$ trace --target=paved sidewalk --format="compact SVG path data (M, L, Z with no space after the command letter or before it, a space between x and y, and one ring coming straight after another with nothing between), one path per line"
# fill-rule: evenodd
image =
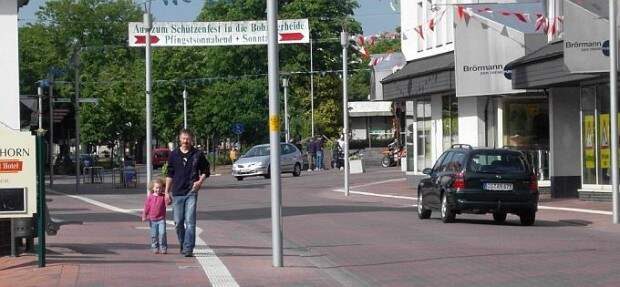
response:
M152 255L148 245L149 238L148 230L136 215L114 213L72 198L49 195L54 201L49 203L50 211L60 218L80 219L84 221L84 225L64 225L56 236L47 236L47 268L37 268L37 255L29 254L15 258L7 257L0 257L0 286L150 286L208 286L209 282L200 265L192 258L181 257L178 253L178 244L172 226L168 226L169 255Z

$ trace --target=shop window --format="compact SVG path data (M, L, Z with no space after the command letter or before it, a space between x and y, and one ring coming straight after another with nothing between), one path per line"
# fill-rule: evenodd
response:
M583 184L593 184L606 185L610 184L611 172L610 167L611 163L610 136L610 115L609 92L609 84L599 85L585 86L581 88L581 122L582 154L582 180Z
M431 104L429 99L425 99L416 101L416 117L417 135L416 142L417 170L421 171L425 168L430 168L432 165L431 142Z
M544 98L538 99L523 99L505 100L504 128L504 143L512 147L529 149L536 148L544 149L548 148L549 140L548 99Z
M596 184L596 151L597 141L595 125L595 114L596 92L595 87L583 87L581 90L581 102L582 124L582 145L583 149L582 158L582 165L583 175L582 180L584 184Z
M446 95L442 97L442 120L443 142L443 149L446 150L450 148L454 144L458 143L458 103L457 98L453 95Z

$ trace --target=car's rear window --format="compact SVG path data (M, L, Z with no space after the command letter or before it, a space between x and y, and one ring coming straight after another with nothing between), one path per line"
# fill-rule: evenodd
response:
M468 170L473 172L490 173L522 173L527 171L527 163L522 155L516 152L498 151L485 151L483 152L474 153L471 157L468 166Z

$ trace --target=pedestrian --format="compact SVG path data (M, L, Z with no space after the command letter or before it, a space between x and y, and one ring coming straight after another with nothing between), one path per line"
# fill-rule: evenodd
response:
M149 193L145 199L142 217L142 221L147 221L150 229L151 245L151 249L154 254L159 254L157 253L166 254L167 252L167 245L166 224L165 220L166 212L166 199L164 195L164 181L160 178L155 178L150 184L149 189Z
M166 194L168 201L173 207L173 214L177 236L180 246L180 252L186 257L192 257L195 245L196 227L196 208L198 192L206 178L210 176L210 166L208 161L203 153L192 146L192 134L188 129L182 129L179 134L180 147L172 151L168 160L168 169L166 177Z
M308 171L312 171L313 170L313 166L314 164L316 168L315 162L316 164L316 147L315 138L313 137L309 139L308 146L308 152L309 158L308 167Z
M323 170L323 140L324 136L317 136L316 140L315 140L316 160L316 166L315 170Z

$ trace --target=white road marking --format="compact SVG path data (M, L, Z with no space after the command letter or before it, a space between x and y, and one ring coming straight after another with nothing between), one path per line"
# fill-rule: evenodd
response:
M369 183L360 185L352 186L349 188L357 188L370 186L377 185L385 183L395 182L406 181L406 178L399 178L397 179L392 179L380 181L374 182Z
M542 210L564 211L569 212L584 213L591 214L608 215L612 215L613 213L609 211L590 209L571 208L563 207L556 207L540 205L537 207ZM413 197L405 196L400 196L385 194L381 194L369 192L355 191L350 190L350 194L355 194L369 196L381 197L388 198L403 199L408 200L417 201L417 198ZM344 193L344 189L335 189L332 191ZM366 186L373 185L371 184L367 184ZM413 204L413 206L417 206L417 204Z
M212 286L217 287L237 287L239 286L227 268L211 248L209 248L204 240L199 236L203 231L200 227L196 227L196 246L194 250L194 257L202 267ZM68 194L51 190L49 192L69 197L75 199L115 212L137 216L141 216L142 209L124 209L82 196ZM166 220L166 223L174 226L174 222L171 220Z

